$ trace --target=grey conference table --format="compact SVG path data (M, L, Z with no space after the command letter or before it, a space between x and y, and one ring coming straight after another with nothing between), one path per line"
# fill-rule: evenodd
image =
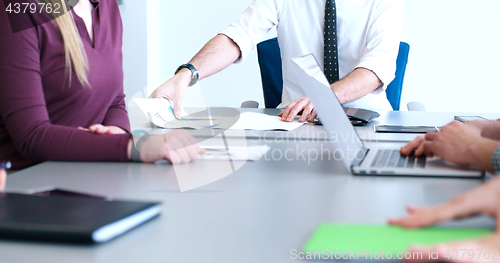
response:
M356 129L360 138L364 141L377 142L408 142L420 134L414 134L374 133L374 125L396 125L419 126L435 126L440 127L454 120L454 116L474 116L478 115L492 120L500 118L500 114L494 113L464 113L440 112L403 111L388 111L384 112L379 112L381 116L368 124L363 126L357 126ZM268 141L284 139L288 141L294 140L298 141L301 140L320 141L327 140L328 136L322 125L316 125L313 123L307 123L302 126L292 131L264 131L248 130L244 132L244 136L248 139L265 139ZM129 107L129 114L131 118L133 126L135 125L138 130L142 127L150 128L151 126L148 120L142 112L137 107ZM267 109L259 108L257 109L237 109L241 112L254 112L277 116L283 109ZM196 137L204 137L209 136L213 134L205 129L189 132ZM243 137L243 134L239 133L235 137ZM196 112L196 110L188 111L189 112ZM227 136L231 137L231 133Z
M329 142L314 141L278 142L268 143L272 150L258 162L232 162L197 161L188 165L174 166L165 164L103 163L81 163L47 162L13 174L8 179L8 190L26 190L49 186L54 186L122 199L163 201L163 211L160 217L106 244L88 246L20 241L0 240L0 262L66 262L218 262L292 262L290 251L302 247L318 225L324 222L385 225L387 218L405 214L404 206L408 204L427 205L438 203L465 192L483 183L482 179L373 177L352 176L341 162L329 157L334 148ZM179 179L194 177L202 178L222 174L229 175L210 184L185 192L180 192ZM493 220L486 218L476 218L450 224L464 226L493 227ZM300 154L314 150L321 154L313 160L302 158ZM247 140L248 144L265 144L265 141ZM287 151L291 154L286 158L278 155ZM400 146L400 143L387 143L387 146Z

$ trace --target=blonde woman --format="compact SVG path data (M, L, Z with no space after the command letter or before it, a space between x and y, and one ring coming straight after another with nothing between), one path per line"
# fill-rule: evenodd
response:
M29 29L14 33L10 25L7 11L0 8L0 159L10 160L14 169L20 169L46 160L67 161L131 161L134 148L130 133L130 127L124 100L122 58L122 23L116 0L80 0L73 10L51 21L39 25L33 24ZM152 162L164 158L174 163L185 163L195 159L201 150L191 137L184 132L179 131L160 138L156 144L149 143L149 151L156 154L137 154L143 161ZM34 15L27 13L14 23L35 23ZM176 148L170 146L173 141Z

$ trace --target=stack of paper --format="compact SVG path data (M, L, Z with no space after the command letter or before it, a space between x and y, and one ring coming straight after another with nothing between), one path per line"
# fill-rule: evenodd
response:
M250 112L241 113L237 122L233 126L233 122L227 121L221 124L214 127L218 129L239 130L281 130L290 131L295 129L303 125L305 123L300 123L296 121L292 122L283 122L280 117L265 114Z

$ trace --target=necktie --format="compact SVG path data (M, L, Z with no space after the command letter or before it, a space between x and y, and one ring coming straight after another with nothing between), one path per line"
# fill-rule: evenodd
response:
M325 14L324 27L324 72L330 84L331 84L339 80L338 52L337 37L337 18L336 5L335 0L326 0Z

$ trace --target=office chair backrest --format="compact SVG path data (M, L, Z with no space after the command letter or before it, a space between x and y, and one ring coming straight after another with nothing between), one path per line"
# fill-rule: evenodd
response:
M386 90L386 95L392 107L395 111L399 111L404 78L410 49L410 45L404 42L400 43L399 51L397 59L397 66L394 80L389 84Z
M265 108L276 108L281 103L283 84L282 63L280 50L277 38L273 38L262 42L257 45L258 58L261 74L265 104ZM399 110L402 89L410 47L408 43L401 42L397 62L396 77L389 85L386 91L388 100L394 110Z
M280 50L277 38L273 38L262 42L257 45L258 56L258 60L261 72L261 76L263 89L265 105L266 108L276 108L281 103L282 97L283 84L282 63Z

